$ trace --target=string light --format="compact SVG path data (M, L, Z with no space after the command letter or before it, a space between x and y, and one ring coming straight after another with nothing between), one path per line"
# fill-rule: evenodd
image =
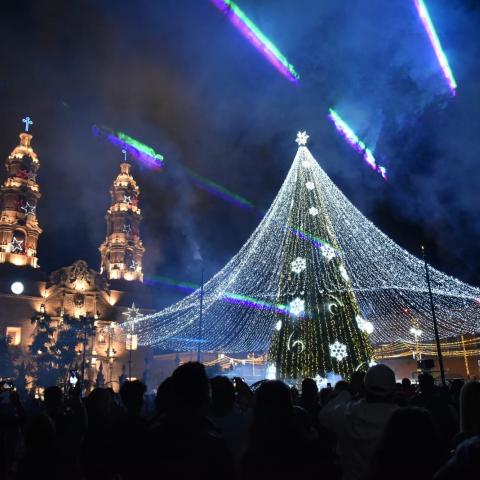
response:
M347 357L337 366L328 365L328 355L323 355L325 365L317 368L311 358L313 374L325 376L325 372L341 368L347 373L373 358L367 346L368 335L358 329L355 318L358 314L376 326L370 337L374 345L402 342L412 345L412 318L403 310L414 312L416 325L423 332L422 339L433 341L434 335L423 261L408 253L379 230L352 205L317 163L306 146L300 146L284 182L267 213L240 251L215 275L204 286L203 313L204 351L240 352L265 352L271 347L272 337L285 331L286 343L295 326L317 319L324 308L333 317L319 327L329 326L324 335L327 346L337 341L347 345ZM439 331L441 338L480 331L480 290L430 267L432 290L435 301ZM183 339L197 338L200 300L200 290L196 289L183 299L159 312L142 318L137 324L139 343L180 351L188 351L193 344ZM297 242L298 234L290 228L281 227L293 223L300 225L307 231L320 235L335 247L335 255L329 259L311 242ZM305 313L300 320L291 319L284 299L291 301L297 296L305 300ZM232 294L262 302L275 308L253 308L246 302L224 301ZM300 275L291 271L291 263L297 256L306 259L307 267ZM314 355L309 347L309 340L297 335L291 338L292 343L299 340L307 342L307 355ZM313 202L319 210L318 216L307 213ZM314 182L315 189L311 191L304 189L306 181ZM349 281L341 277L339 266L345 267ZM356 353L345 339L355 338ZM282 320L280 333L276 328L280 315ZM336 325L337 321L345 327L343 332ZM312 165L307 169L303 168L304 161Z
M214 5L219 9L242 34L246 38L252 43L255 47L276 69L290 81L295 82L299 81L299 75L281 52L275 46L258 28L250 19L239 7L236 3L231 0L211 0Z
M428 36L438 61L444 76L449 86L452 95L456 95L457 84L450 67L446 56L443 50L439 39L432 22L426 6L423 0L414 0L417 11Z

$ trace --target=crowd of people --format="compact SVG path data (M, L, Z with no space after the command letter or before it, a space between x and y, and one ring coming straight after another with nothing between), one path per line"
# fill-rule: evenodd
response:
M253 389L239 378L231 379L221 375L208 380L203 364L191 361L180 366L158 388L156 396L148 395L141 381L125 381L118 395L110 388L96 388L83 399L78 386L66 394L57 386L45 388L43 400L22 399L13 391L0 395L0 479L48 479L123 480L148 478L171 479L294 479L363 480L429 479L442 480L480 478L480 382L456 380L447 387L437 385L428 373L419 374L418 386L406 379L397 384L394 373L388 366L380 364L370 367L366 373L356 372L349 382L343 381L319 391L314 380L306 378L298 389L278 380L265 380Z

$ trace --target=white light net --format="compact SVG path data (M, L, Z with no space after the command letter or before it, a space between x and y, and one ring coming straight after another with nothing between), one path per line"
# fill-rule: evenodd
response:
M268 347L278 319L278 311L289 314L288 306L277 304L278 289L284 251L292 234L321 249L330 248L320 240L308 234L308 222L326 222L325 214L317 211L314 200L293 205L294 190L301 183L324 205L339 246L345 269L364 318L373 324L374 330L370 337L374 344L400 341L414 343L415 339L411 332L412 327L422 330L422 340L433 339L432 319L423 261L408 253L384 234L353 206L322 169L305 146L300 146L290 170L279 192L262 221L240 250L204 287L202 329L199 328L200 308L200 290L195 291L180 301L157 313L145 317L136 323L135 328L140 344L181 351L195 350L200 342L202 351L242 352L265 351ZM447 337L480 331L480 290L429 267L440 336ZM291 218L300 218L300 225L291 225ZM297 261L293 268L300 268L304 262ZM308 288L316 288L313 281Z

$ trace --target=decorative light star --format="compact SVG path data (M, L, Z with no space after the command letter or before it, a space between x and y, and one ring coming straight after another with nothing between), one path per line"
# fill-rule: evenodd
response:
M297 134L296 140L295 140L298 145L301 146L305 146L307 143L309 136L306 132L307 131L300 132L300 130Z
M309 212L310 215L314 216L318 215L319 211L318 210L316 207L310 207L308 212Z
M132 229L130 224L127 224L123 226L123 232L126 233L131 233Z
M302 272L306 267L306 261L304 258L298 257L293 261L291 263L291 269L293 272L298 274Z
M278 320L275 325L275 329L278 331L280 331L282 327L282 321L280 320Z
M10 245L10 252L14 253L17 252L23 252L24 247L23 246L24 240L19 240L14 236L12 240L9 245Z
M127 320L127 321L136 323L135 322L139 320L144 316L140 313L140 309L136 307L134 303L133 302L131 307L127 308L127 311L122 313L122 314L126 316Z
M348 356L347 353L347 349L346 345L341 343L338 340L329 346L330 350L330 353L331 357L336 358L337 361L341 361Z
M374 331L374 327L372 323L369 321L364 319L359 315L357 315L356 318L357 325L361 331L366 333L370 335Z
M292 301L290 302L289 307L289 311L295 316L297 316L304 312L305 302L305 301L297 297Z
M307 182L306 182L305 186L308 190L312 191L315 187L314 183L310 181L309 181Z
M341 275L343 279L347 282L350 280L348 274L344 265L340 265L339 270Z
M123 202L128 204L132 204L131 195L130 196L124 195L124 197Z
M329 260L333 259L336 255L335 250L331 247L328 245L322 245L320 248L321 251L324 257L328 260Z
M30 203L26 201L25 205L23 205L20 207L24 212L27 215L34 215L36 211L36 206L28 204Z

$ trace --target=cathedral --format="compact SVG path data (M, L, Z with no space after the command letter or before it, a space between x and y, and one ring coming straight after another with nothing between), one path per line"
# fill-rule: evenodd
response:
M152 291L143 282L143 259L145 252L140 233L142 214L139 204L140 190L132 174L130 164L121 162L119 171L110 188L110 206L106 213L106 236L100 247L99 272L80 259L49 274L39 268L41 253L37 251L37 243L42 231L36 212L41 200L41 187L37 182L40 160L32 146L33 136L28 132L32 120L28 117L23 120L26 130L20 134L20 141L5 161L6 177L0 189L0 337L8 340L6 348L14 350L17 360L27 364L32 361L29 351L36 326L31 320L35 315L46 314L53 320L56 336L62 328L64 316L79 319L92 316L95 324L94 334L77 352L85 376L93 386L100 371L105 384L117 390L119 383L126 377L141 378L148 383L148 377L156 367L156 377L166 376L161 370L170 361L169 371L179 359L174 355L162 357L162 362L156 362L152 351L138 346L134 332L127 333L119 326L132 316L152 313Z

